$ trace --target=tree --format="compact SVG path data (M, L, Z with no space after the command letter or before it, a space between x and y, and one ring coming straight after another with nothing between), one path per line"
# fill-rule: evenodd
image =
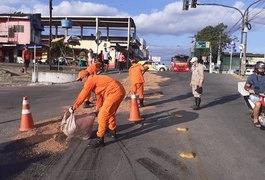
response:
M64 53L69 54L71 53L71 48L68 46L64 45L63 41L59 41L57 42L53 42L51 46L51 59L57 58L61 56L63 56L62 52L66 52Z
M212 26L208 26L203 29L199 32L197 33L196 37L196 41L209 41L211 45L212 51L212 62L216 63L217 61L218 52L219 44L220 42L220 47L221 47L220 51L222 52L222 50L226 48L226 44L227 42L231 42L232 38L231 39L226 31L225 33L227 26L222 23L221 23L214 27ZM203 56L209 56L210 54L210 53L209 49L195 49L194 56L200 57Z

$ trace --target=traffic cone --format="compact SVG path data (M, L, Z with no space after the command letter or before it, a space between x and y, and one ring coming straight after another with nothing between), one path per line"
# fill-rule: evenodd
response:
M131 105L130 112L130 116L128 120L134 122L140 121L144 119L140 117L139 109L138 104L136 99L136 95L134 94L132 94L131 97Z
M30 107L28 101L28 97L26 96L24 97L23 98L22 108L21 121L19 131L26 131L34 129L34 125L32 115L30 111Z

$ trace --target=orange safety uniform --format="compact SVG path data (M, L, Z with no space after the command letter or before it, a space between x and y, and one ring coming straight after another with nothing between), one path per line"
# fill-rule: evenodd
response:
M97 75L97 74L100 70L100 63L98 62L96 63L94 63L88 66L86 70L90 75ZM91 94L89 94L86 100L87 101L89 101Z
M131 82L131 94L138 94L140 99L143 99L144 97L144 85L143 85L145 81L144 80L143 74L142 72L147 70L150 68L147 66L143 66L140 64L132 64L132 65L129 69L129 75Z
M74 110L78 108L84 101L91 92L93 92L96 94L97 98L96 106L96 110L100 110L98 116L98 125L99 123L97 134L98 137L104 137L107 127L111 130L116 130L116 120L115 118L116 112L120 104L125 96L125 90L121 83L119 81L115 80L108 76L102 75L98 75L96 76L89 76L86 81L83 88L75 102L74 106L73 107Z
M96 75L100 70L100 63L94 63L90 65L89 65L86 70L87 71L88 71L90 75Z

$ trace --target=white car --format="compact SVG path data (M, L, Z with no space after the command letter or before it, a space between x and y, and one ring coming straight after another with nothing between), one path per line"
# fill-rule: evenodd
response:
M17 63L24 63L24 61L22 57L17 57Z
M250 68L246 69L245 75L249 75L254 74L254 69L248 69Z
M141 64L145 66L148 66L149 68L149 70L160 71L169 71L169 67L164 64L159 63L161 62L147 61L142 60L137 63Z

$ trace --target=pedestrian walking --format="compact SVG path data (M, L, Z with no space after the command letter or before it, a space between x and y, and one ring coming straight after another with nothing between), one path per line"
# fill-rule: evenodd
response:
M119 55L118 62L119 74L123 71L125 63L125 57L122 51Z
M138 94L139 96L139 101L140 107L144 107L144 82L145 82L143 74L145 74L143 73L149 69L149 67L147 66L142 66L141 64L137 64L137 60L136 59L132 59L131 62L132 65L131 66L129 69L129 76L131 83L131 95L134 94Z
M74 104L74 105L69 108L69 111L72 112L78 108L85 100L91 92L95 93L97 97L96 108L95 113L98 114L98 129L96 134L97 138L91 141L88 146L94 148L100 147L104 146L104 137L108 128L110 130L110 134L112 138L116 139L117 137L116 133L117 129L116 120L116 113L119 106L125 96L125 90L120 82L108 76L104 75L90 75L85 69L79 72L77 80L83 82L84 86Z
M192 72L190 85L192 89L192 93L195 99L195 105L194 105L191 107L195 110L198 110L200 108L201 98L202 90L203 90L202 86L204 79L204 69L202 64L198 63L198 59L197 57L193 57L190 62L192 65L192 69L191 67Z
M28 47L26 46L22 53L22 57L24 61L24 69L22 70L24 73L28 73L27 70L29 66L30 62L30 53Z
M107 48L104 48L103 55L104 70L104 72L107 72L108 70L109 64L109 60L111 60L111 57L108 51L107 52Z
M88 56L87 54L88 60L88 64L87 65L89 66L94 63L94 54L92 49L90 48L88 52Z

